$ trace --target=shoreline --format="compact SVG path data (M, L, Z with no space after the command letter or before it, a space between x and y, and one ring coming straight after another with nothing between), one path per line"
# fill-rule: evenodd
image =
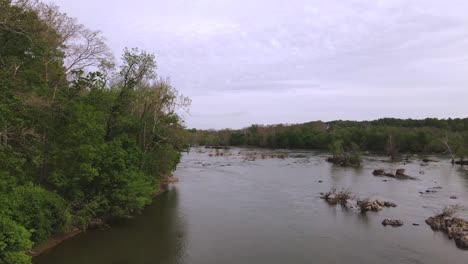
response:
M50 251L65 241L66 241L83 233L83 231L79 229L75 228L75 229L67 233L54 236L50 238L46 241L34 247L26 253L28 254L28 255L32 257L36 257Z
M75 228L71 231L66 233L53 236L44 242L37 245L33 247L27 251L27 255L31 256L33 258L49 252L58 246L66 241L75 237L89 230L95 229L97 228L90 228L88 227L86 231ZM179 180L174 177L166 177L161 183L160 189L152 195L153 199L167 191L166 186L171 183L175 183ZM102 225L109 227L106 222L102 222Z

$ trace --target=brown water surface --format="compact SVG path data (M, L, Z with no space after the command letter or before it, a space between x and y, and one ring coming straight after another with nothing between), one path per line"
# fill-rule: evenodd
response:
M208 157L214 150L192 149L191 153L185 155L175 174L180 179L179 183L169 186L169 190L156 198L143 214L131 220L116 224L110 229L103 231L92 231L65 242L52 251L35 259L34 264L146 264L153 263L216 264L253 263L257 264L310 263L345 263L349 264L376 263L435 263L468 264L468 252L460 249L442 233L434 233L423 221L446 205L457 204L468 206L468 173L459 166L453 166L446 160L425 164L415 157L408 163L389 163L382 157L367 157L361 169L337 167L325 162L322 153L310 151L286 151L290 157L285 159L258 158L254 161L246 161L240 153L264 153L279 152L271 150L233 149L222 151L224 156ZM398 204L397 208L387 208L377 213L361 214L354 209L347 209L340 206L331 207L319 198L319 193L327 191L333 187L350 189L358 197L389 200ZM390 171L405 167L407 174L417 177L419 181L402 181L372 176L372 169L383 168ZM394 218L403 220L405 224L399 228L384 227L380 224L384 218ZM443 188L434 193L425 193L426 189L439 186ZM454 194L458 199L449 199Z

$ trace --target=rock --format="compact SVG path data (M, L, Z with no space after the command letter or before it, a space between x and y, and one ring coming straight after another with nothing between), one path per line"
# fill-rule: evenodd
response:
M456 238L454 239L457 246L462 249L468 249L468 236L466 233L465 235L458 238Z
M450 239L454 239L455 243L456 243L457 247L464 249L468 249L468 221L460 218L455 217L447 216L443 214L439 214L439 215L426 219L426 223L430 226L432 230L437 231L442 231L446 233Z
M441 230L442 226L441 218L439 217L431 217L425 220L426 224L427 224L435 231Z
M361 210L361 212L372 211L376 212L381 210L385 207L396 207L397 205L391 202L386 201L374 200L374 201L365 199L367 200L361 200L357 201L357 204Z
M385 207L397 207L397 205L396 204L391 202L385 201L384 204Z
M326 193L322 194L320 198L325 200L326 201L331 205L342 204L340 205L346 206L347 204L348 199L351 199L351 193L345 190L338 192L333 188L332 190Z
M324 181L320 180L317 182L321 183Z
M386 172L382 169L377 169L373 171L373 175L376 176L384 176L399 179L404 180L408 179L412 180L416 180L416 178L404 174L405 170L403 169L398 169L396 172L396 174Z
M373 171L373 175L376 176L381 176L385 174L385 171L382 169L377 169Z
M419 174L425 174L425 172L423 171L419 171Z
M451 196L450 199L457 199L457 196Z
M419 194L425 194L423 192L419 192Z
M414 223L411 225L416 226L420 226L420 224Z
M405 169L397 169L396 172L396 176L405 176Z
M389 225L394 227L398 227L403 225L403 221L394 219L385 219L384 221L383 219L382 225L386 226Z

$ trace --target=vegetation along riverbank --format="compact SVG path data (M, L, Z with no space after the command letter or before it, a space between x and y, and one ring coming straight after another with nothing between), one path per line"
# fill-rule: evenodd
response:
M328 161L347 166L360 166L360 157L361 152L369 152L387 155L393 159L404 159L407 154L448 154L453 162L462 165L468 163L468 118L446 119L429 118L420 120L407 119L384 118L379 120L369 121L336 121L326 122L318 121L301 124L255 125L242 129L202 130L191 129L191 144L220 147L227 146L245 146L271 148L328 150L332 156Z
M115 66L115 61L100 33L89 29L60 11L58 6L30 1L17 1L1 0L0 5L0 234L0 263L17 264L30 263L31 258L26 251L52 237L64 237L60 234L74 234L101 220L137 215L151 201L154 193L158 193L161 179L173 171L187 145L184 126L176 111L179 107L188 107L191 101L182 95L167 81L157 76L155 56L139 49L125 49L121 58L120 66Z

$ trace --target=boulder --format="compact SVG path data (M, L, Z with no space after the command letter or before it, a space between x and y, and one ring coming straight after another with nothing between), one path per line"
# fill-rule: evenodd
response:
M396 207L397 205L391 202L386 201L374 200L373 201L371 200L365 199L367 200L363 200L357 201L357 204L361 210L361 212L372 211L376 212L381 210L385 207Z
M382 169L377 169L373 171L373 175L376 176L381 176L385 174L385 171Z
M397 169L396 172L396 176L405 176L405 169Z
M441 214L434 217L431 217L426 220L426 223L435 231L441 231L445 232L450 239L454 239L455 242L458 247L464 249L468 249L468 221L457 217L445 216Z
M394 227L398 227L403 225L403 221L394 219L385 219L384 221L383 219L382 225L386 226L389 225Z

